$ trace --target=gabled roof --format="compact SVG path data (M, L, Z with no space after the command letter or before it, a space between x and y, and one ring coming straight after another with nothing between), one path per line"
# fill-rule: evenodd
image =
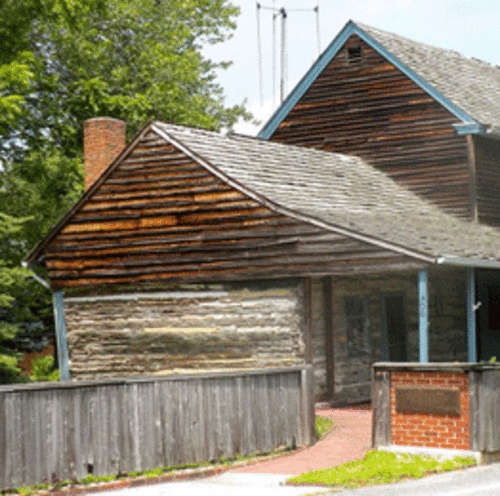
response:
M441 257L463 259L468 263L481 265L500 262L500 231L490 227L464 221L445 213L398 184L360 158L267 141L234 134L228 135L192 128L154 122L141 131L138 136L151 130L190 156L197 162L232 186L278 212L337 233L344 234L428 263L439 262ZM31 253L26 260L33 263L43 257L44 250L113 171L120 161L119 157L66 216ZM124 158L133 148L133 143L120 155Z
M268 139L323 70L341 49L351 35L356 34L374 49L421 87L459 119L465 125L464 129L468 132L482 132L487 128L500 128L500 68L478 60L465 57L454 51L437 48L355 22L349 21L298 84L260 132L259 137Z
M295 213L310 221L315 221L327 228L356 236L362 236L364 240L390 245L396 251L406 250L418 258L436 261L442 258L464 258L472 261L500 261L500 231L494 228L458 219L446 213L395 182L384 174L357 157L284 144L233 134L225 136L214 132L156 122L152 126L167 139L182 146L196 158L213 166L230 179L290 214Z

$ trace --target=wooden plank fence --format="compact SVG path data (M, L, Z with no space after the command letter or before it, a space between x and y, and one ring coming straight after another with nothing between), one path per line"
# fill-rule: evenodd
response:
M0 489L32 485L52 480L80 479L91 473L96 476L140 471L160 467L207 461L225 457L271 451L277 448L312 444L314 439L313 366L216 374L203 374L93 381L49 383L0 387Z

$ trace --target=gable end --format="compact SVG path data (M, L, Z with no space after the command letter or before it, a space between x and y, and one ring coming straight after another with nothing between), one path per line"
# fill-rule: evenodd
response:
M111 170L45 248L44 255L48 272L54 288L65 289L100 285L199 282L278 277L291 277L309 274L341 273L388 270L407 264L411 267L422 264L402 254L328 230L278 212L234 187L199 163L186 153L151 130L144 135L126 157Z
M465 112L440 93L431 85L387 50L352 21L349 21L346 25L313 65L262 129L258 136L264 139L269 139L281 123L335 56L343 49L345 44L352 35L356 35L386 59L404 74L412 80L458 119L467 124L476 124L475 120Z

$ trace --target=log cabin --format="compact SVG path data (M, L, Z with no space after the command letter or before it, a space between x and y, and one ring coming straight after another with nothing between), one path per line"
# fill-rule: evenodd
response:
M447 212L359 157L256 138L214 132L157 122L149 123L124 147L124 123L115 119L99 118L85 122L86 190L81 199L25 259L28 266L45 265L54 295L59 361L63 378L84 379L194 371L290 366L309 362L315 365L316 398L338 404L367 400L370 396L372 361L475 361L478 351L475 311L477 307L475 272L482 269L494 274L500 267L500 230ZM484 340L478 349L491 354L495 344Z

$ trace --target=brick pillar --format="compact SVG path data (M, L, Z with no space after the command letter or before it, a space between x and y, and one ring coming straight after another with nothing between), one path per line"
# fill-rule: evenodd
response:
M84 121L84 156L85 178L85 189L87 190L118 155L122 151L126 144L126 123L118 119L106 117L98 117Z

